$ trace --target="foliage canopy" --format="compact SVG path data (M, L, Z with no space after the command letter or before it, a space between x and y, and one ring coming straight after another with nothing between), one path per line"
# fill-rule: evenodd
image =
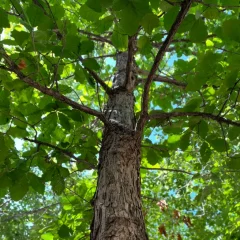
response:
M102 113L110 91L115 71L116 54L120 51L131 51L131 42L136 41L135 60L137 81L134 93L136 100L135 105L136 119L140 118L144 88L156 56L166 40L184 2L163 0L61 0L1 0L0 7L0 198L0 239L88 239L92 212L91 200L95 192L97 160L101 142L104 118ZM141 167L143 208L150 240L173 236L177 239L204 239L232 239L240 239L240 221L239 217L240 205L239 185L240 159L239 149L240 127L240 37L239 0L194 0L186 16L181 22L168 48L163 52L164 56L153 76L149 97L149 119L145 126L142 144L142 160Z

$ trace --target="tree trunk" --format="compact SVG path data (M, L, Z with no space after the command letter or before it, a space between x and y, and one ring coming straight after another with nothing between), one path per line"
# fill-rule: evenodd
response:
M102 144L99 156L98 179L97 189L94 201L94 216L91 228L91 240L148 240L145 228L144 220L142 212L142 207L140 191L140 162L141 158L140 154L141 138L135 131L134 100L133 92L128 92L125 87L126 73L127 53L120 53L117 58L117 73L113 82L114 94L110 95L105 111L105 117L109 120L110 124L106 126L104 130Z

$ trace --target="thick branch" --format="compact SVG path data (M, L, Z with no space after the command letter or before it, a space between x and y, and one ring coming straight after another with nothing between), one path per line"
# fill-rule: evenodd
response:
M208 113L198 112L170 112L172 113L167 113L153 114L149 115L149 119L166 119L178 117L188 117L193 116L202 117L207 119L211 119L216 121L220 123L225 123L231 125L232 125L240 127L240 122L236 122L225 118Z
M180 82L174 79L170 79L170 78L164 76L156 75L154 73L153 80L153 81L158 82L163 82L167 83L180 87L184 88L188 85L186 83ZM141 75L149 75L149 72L145 70L139 69L137 69L137 73ZM139 81L137 82L141 82L144 80L142 79L138 79Z
M141 169L148 170L153 170L168 171L175 172L184 173L190 175L196 175L194 173L188 172L180 169L176 169L162 168L153 168L141 167Z
M151 69L144 87L143 95L142 100L142 111L140 119L137 127L139 131L143 129L144 122L145 123L148 110L149 94L150 86L153 80L155 74L161 61L162 60L165 53L172 41L174 36L188 11L190 7L193 0L185 0L182 4L182 6L180 11L177 16L175 21L172 26L166 39L163 43L158 52L155 58L153 65Z
M134 57L134 45L135 39L136 35L129 37L128 44L128 58L126 68L126 78L125 85L128 90L128 85L130 84L131 80L132 69L133 65Z
M51 96L60 101L76 109L89 114L97 117L105 123L106 123L106 119L102 113L88 107L80 104L74 101L73 101L60 93L52 90L52 89L45 87L41 85L22 73L16 64L7 54L3 48L0 48L0 52L3 57L5 60L9 68L12 72L16 73L20 80L38 90L44 94Z
M80 159L75 156L74 155L74 154L64 149L60 148L59 147L46 142L43 142L35 139L31 139L24 137L26 138L22 138L25 140L29 142L35 143L36 144L46 146L56 150L62 153L68 157L72 158L72 159L76 160L77 163L84 162L82 163L86 164L92 168L90 169L95 169L96 167L94 165L83 159Z

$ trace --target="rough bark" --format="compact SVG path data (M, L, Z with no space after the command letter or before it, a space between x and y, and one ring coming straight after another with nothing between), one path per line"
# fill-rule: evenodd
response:
M102 145L99 156L98 179L98 183L94 201L94 217L91 228L91 240L144 240L148 239L146 234L144 220L142 212L142 207L140 191L140 141L139 137L135 132L134 99L133 92L129 92L129 89L125 87L126 75L127 53L120 53L117 58L117 72L113 84L114 94L110 95L105 111L105 115L109 122L105 127L103 135ZM131 78L133 82L136 79Z

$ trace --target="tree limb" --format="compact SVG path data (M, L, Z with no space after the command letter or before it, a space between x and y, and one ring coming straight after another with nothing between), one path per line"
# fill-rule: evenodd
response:
M89 36L90 39L99 41L107 43L111 45L112 45L112 42L108 39L99 35L95 34L82 30L79 29L78 31L80 32L78 33L82 33L88 36Z
M13 215L4 219L5 218L1 219L0 223L1 222L9 222L10 220L15 219L21 217L21 218L25 215L35 214L39 214L39 213L47 210L52 207L54 207L60 204L61 203L55 203L50 205L49 205L41 208L28 211L20 211ZM0 211L0 214L4 213L4 211Z
M163 82L167 83L180 87L184 88L188 85L186 83L180 82L174 79L170 79L170 78L164 76L156 75L154 73L153 80L153 81L158 82ZM137 69L136 72L141 75L149 75L149 72L145 70L139 69ZM143 79L138 79L138 83L143 81Z
M136 36L134 35L130 37L129 36L128 43L128 58L126 68L126 77L125 86L128 90L128 86L132 84L131 83L132 79L131 81L132 72L134 57L134 50L135 40Z
M96 82L100 84L107 94L111 94L112 93L112 89L100 78L96 72L86 67L84 67L96 81ZM82 63L84 59L81 57L79 57L79 59Z
M143 95L142 100L142 107L141 114L137 127L138 130L142 130L145 122L148 110L149 94L150 86L153 80L155 72L156 72L161 61L162 60L165 53L172 41L174 36L188 11L191 5L193 0L186 0L182 2L182 4L181 9L177 16L175 21L172 26L166 39L163 43L158 52L156 56L153 64L144 87Z
M24 139L25 140L29 142L30 142L40 145L46 146L54 149L62 153L68 157L72 158L72 159L76 160L77 163L84 162L82 163L86 164L92 168L90 169L96 169L96 167L92 164L87 161L86 160L77 158L74 154L64 149L60 148L59 147L46 142L40 141L36 139L30 139L26 137L22 139Z
M3 57L5 60L9 68L12 72L16 73L20 80L38 90L44 94L51 96L60 101L64 103L65 103L73 108L89 114L97 117L102 121L107 124L107 121L102 113L86 106L80 104L74 101L73 101L60 93L52 90L52 89L45 87L41 85L27 76L23 74L16 64L9 56L1 46L0 48L0 52Z
M166 119L178 117L185 117L196 116L214 120L220 123L225 123L231 125L240 127L240 122L236 122L222 117L221 116L217 116L210 113L196 112L171 112L169 113L165 113L153 114L149 115L149 119Z

